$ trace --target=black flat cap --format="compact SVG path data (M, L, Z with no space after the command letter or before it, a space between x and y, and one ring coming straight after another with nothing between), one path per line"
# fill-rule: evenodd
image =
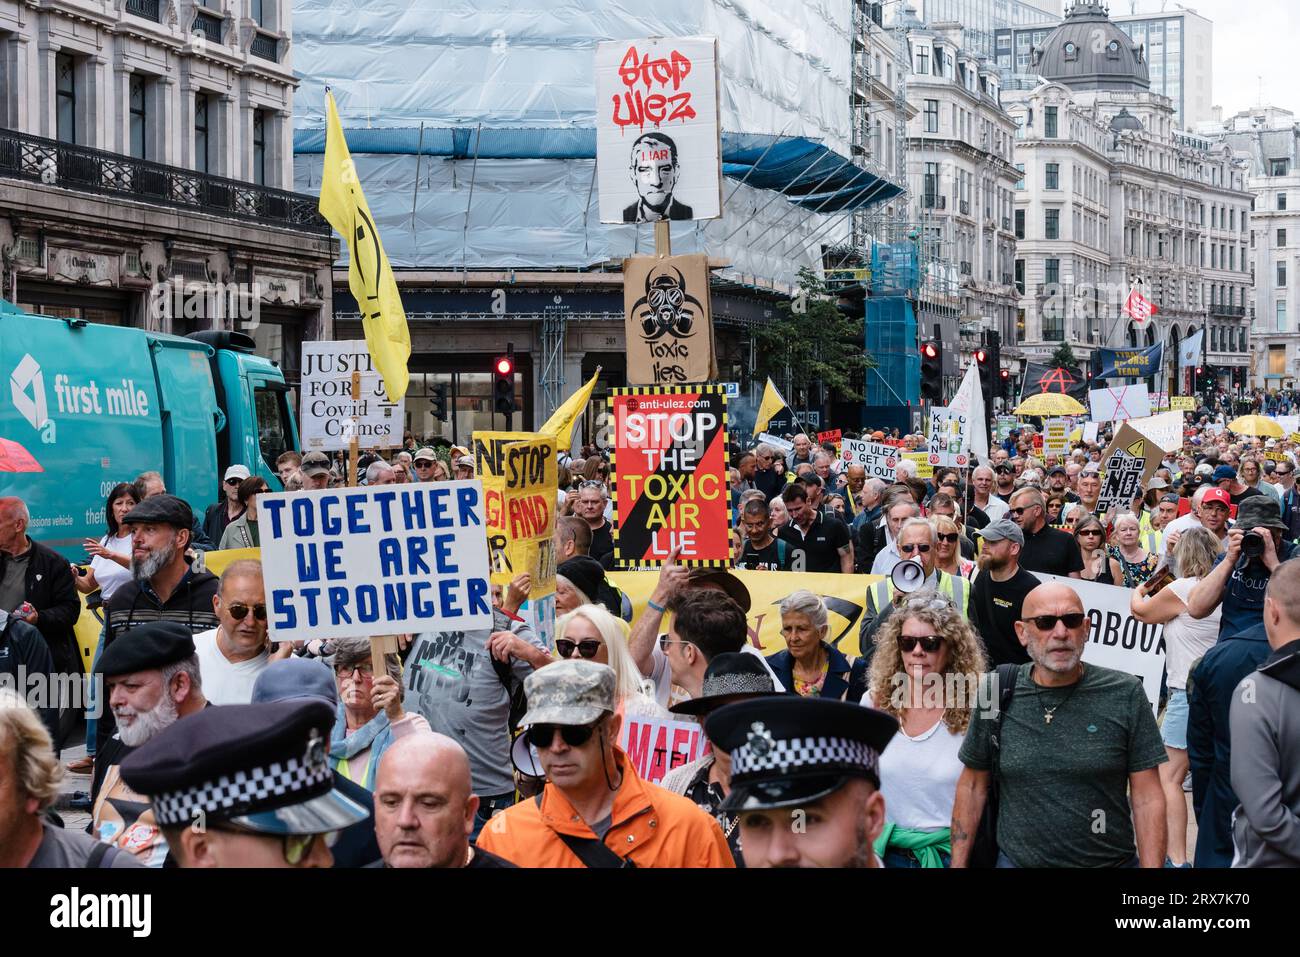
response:
M834 792L852 778L866 778L879 786L878 757L900 726L897 720L884 712L833 699L805 698L790 694L753 699L723 706L704 719L706 734L716 747L730 754L732 765L731 791L722 806L728 812L790 807L814 801Z
M184 500L169 494L160 494L145 499L131 509L123 519L123 524L150 523L171 525L178 528L189 529L193 526L193 513L190 507Z
M120 635L104 650L99 660L99 672L106 677L162 668L194 656L196 649L190 630L180 622L154 621L138 625Z
M367 819L369 813L335 789L326 753L336 714L325 702L308 697L273 702L208 708L175 722L128 756L120 765L122 777L133 790L150 797L160 826L185 826L197 821L227 821L244 828L272 835L327 833Z
M760 657L753 653L735 652L716 654L706 667L700 696L680 702L668 710L680 714L703 715L727 704L762 696L776 695L775 682Z

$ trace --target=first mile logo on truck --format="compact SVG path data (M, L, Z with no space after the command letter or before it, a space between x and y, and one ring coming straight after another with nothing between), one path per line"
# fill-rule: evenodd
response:
M80 385L61 372L54 376L53 388L57 410L61 415L148 418L150 414L149 395L137 386L134 379L121 379L118 384L101 386L94 378ZM55 420L50 417L43 372L39 364L28 353L11 374L12 396L16 409L40 433L43 444L53 444L58 440Z

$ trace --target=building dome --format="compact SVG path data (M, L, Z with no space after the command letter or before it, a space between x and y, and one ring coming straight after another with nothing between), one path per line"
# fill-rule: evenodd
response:
M1144 129L1143 125L1140 119L1129 113L1126 108L1122 107L1119 112L1112 119L1109 125L1110 130L1117 133L1124 131L1140 131Z
M1125 91L1148 90L1150 86L1149 73L1144 49L1133 41L1109 19L1107 9L1095 0L1080 0L1067 11L1064 22L1033 50L1033 69L1046 80L1059 82L1073 89Z

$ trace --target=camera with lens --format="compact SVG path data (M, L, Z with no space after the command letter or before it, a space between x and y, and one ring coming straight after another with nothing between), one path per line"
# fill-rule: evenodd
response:
M1241 541L1241 553L1245 558L1253 559L1262 557L1265 549L1265 545L1262 534L1256 530L1251 530L1244 534Z

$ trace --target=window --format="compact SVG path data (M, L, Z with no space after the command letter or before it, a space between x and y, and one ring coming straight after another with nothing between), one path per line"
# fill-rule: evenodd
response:
M1015 235L1018 240L1023 240L1025 237L1025 210L1018 208L1015 212Z
M929 47L923 46L918 46L916 50L916 74L929 75L929 62L930 52Z
M1287 210L1287 195L1284 191L1278 194L1277 201L1277 210Z
M1280 262L1276 264L1276 284L1277 288L1285 288L1287 285L1287 266L1285 262Z
M275 471L277 458L286 450L292 433L289 424L291 417L287 401L287 390L282 386L275 388L277 384L265 383L255 389L254 394L260 450L268 469Z
M1025 259L1016 259L1014 262L1014 283L1017 291L1020 295L1024 295L1025 289Z
M1054 106L1049 106L1045 108L1045 129L1044 134L1046 138L1056 138L1058 135L1058 107Z
M1060 163L1047 163L1045 173L1046 179L1045 188L1049 190L1056 190L1060 189Z
M209 113L210 99L208 95L201 93L197 93L195 101L194 147L194 167L196 171L206 173L210 171L210 160Z
M253 112L252 147L252 172L253 182L258 185L266 185L266 152L265 143L266 111L258 109Z
M936 204L936 199L939 175L939 163L927 162L924 169L923 193L924 197L923 204L926 208L934 208Z
M1016 184L1015 189L1022 192L1025 188L1025 180L1024 178L1025 164L1019 163L1014 166L1021 175Z
M1287 233L1286 229L1277 229L1277 240L1276 245L1279 247L1285 247L1287 243Z
M1284 299L1276 303L1276 331L1284 333L1287 329L1287 303Z
M266 26L264 18L263 0L250 0L250 17L260 26Z
M1274 177L1278 177L1287 176L1289 171L1289 161L1285 158L1280 159L1269 159L1269 176Z
M77 143L76 116L77 98L75 61L72 56L65 54L56 54L56 115L57 137L62 142Z
M1050 258L1045 260L1044 280L1047 285L1058 285L1060 281L1060 260L1056 258Z
M146 138L146 80L141 74L132 74L129 83L130 141L130 155L139 159L149 159Z
M1045 239L1060 239L1059 232L1060 210L1045 210Z
M939 133L939 104L938 100L932 99L925 100L924 120L925 126L924 128L926 133Z

